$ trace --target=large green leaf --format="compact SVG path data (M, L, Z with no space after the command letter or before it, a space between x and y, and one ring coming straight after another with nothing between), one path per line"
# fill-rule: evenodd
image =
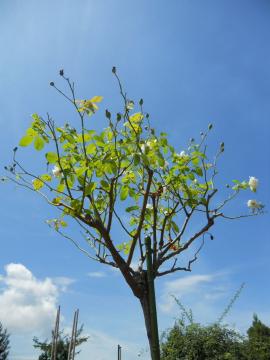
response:
M38 135L35 139L34 144L35 149L39 151L43 149L44 145L44 140L39 136Z
M44 185L43 181L42 181L38 179L34 179L32 182L32 183L34 190L37 190L41 189Z
M127 197L129 192L129 190L128 186L124 186L126 185L122 186L120 194L120 198L123 202Z
M19 143L20 146L25 147L29 145L33 142L33 137L28 135L24 135L26 136L22 137Z
M45 154L47 160L49 163L54 164L57 162L58 158L57 154L53 152L48 152L47 154L46 152L46 156Z
M89 195L93 192L97 185L95 182L92 182L88 184L85 189L85 195Z
M96 145L92 143L90 144L86 147L86 153L88 154L92 154L96 152Z
M140 207L136 205L132 206L126 208L126 212L131 212L139 209Z

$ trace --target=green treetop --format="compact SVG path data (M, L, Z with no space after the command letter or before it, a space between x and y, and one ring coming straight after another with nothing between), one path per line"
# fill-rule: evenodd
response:
M37 114L33 114L31 124L20 141L20 147L33 146L44 165L44 171L36 174L24 167L17 157L17 148L14 149L14 157L12 165L6 169L10 172L9 179L43 196L49 204L59 210L59 217L49 220L49 224L58 232L70 240L89 257L99 262L119 269L134 295L139 299L143 309L149 342L151 347L151 338L149 301L146 274L146 253L144 243L144 237L151 237L152 274L154 278L181 270L189 271L204 243L206 235L212 240L210 230L218 219L231 219L236 218L224 213L224 206L243 190L250 189L255 192L259 181L253 177L246 181L235 181L229 188L227 197L222 201L214 200L218 190L215 182L217 174L217 161L225 149L222 142L212 160L207 155L206 139L213 126L210 124L207 131L202 134L199 142L191 140L186 150L179 150L170 144L165 132L158 133L150 123L148 114L144 111L142 98L138 103L128 99L114 67L113 73L118 81L121 95L123 99L123 107L117 114L112 114L109 110L105 110L106 127L99 132L95 126L95 115L102 100L102 96L94 96L89 99L77 100L74 85L60 70L60 75L67 85L69 93L62 91L52 81L51 86L69 102L77 114L78 122L74 127L69 124L57 125L50 115L45 118ZM87 250L67 234L65 229L71 222L71 218L75 221L89 246ZM191 247L195 241L200 239L200 243L192 258L185 264L179 263L180 255ZM255 200L249 200L248 205L253 212L236 217L255 215L262 211L262 205ZM134 262L138 264L137 269L133 267Z

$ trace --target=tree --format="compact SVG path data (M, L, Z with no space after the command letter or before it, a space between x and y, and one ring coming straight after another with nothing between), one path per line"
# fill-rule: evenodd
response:
M224 326L216 324L205 326L196 323L188 324L187 326L183 320L178 320L172 329L165 334L161 347L161 359L165 360L237 360L246 359L244 354L243 341L242 337L236 332Z
M212 125L202 134L198 145L192 138L186 151L177 152L169 142L165 131L158 134L150 124L149 115L144 112L142 98L138 104L138 111L135 111L135 102L128 99L114 67L112 71L118 82L123 102L123 109L114 115L109 110L105 111L107 126L100 132L89 128L87 117L95 115L102 97L96 96L86 100L77 100L74 85L61 69L60 75L67 85L69 93L60 90L53 81L49 84L72 105L78 117L78 122L58 127L50 115L45 118L33 113L31 124L19 144L22 148L34 144L35 150L42 151L46 144L44 167L39 174L35 174L25 168L17 157L17 146L14 150L13 164L6 168L11 174L7 178L43 196L48 203L60 211L60 216L48 222L59 233L71 241L90 258L102 263L119 269L135 297L139 299L143 311L152 359L159 360L159 350L154 289L154 279L178 271L192 271L190 270L205 242L206 236L213 240L210 230L218 218L235 219L223 212L223 207L241 191L249 188L255 192L258 182L253 176L249 181L237 181L232 185L228 185L230 191L221 202L213 201L218 190L215 183L217 172L217 162L224 149L223 142L211 162L206 155L207 146L205 142ZM68 224L66 219L73 220L84 233L84 237L90 247L88 251L64 231ZM186 265L177 263L179 256L200 239L200 244L192 257ZM258 215L264 207L255 200L249 200L248 205L253 213L236 217ZM129 223L122 217L123 210L129 215ZM139 265L136 269L131 265L135 262ZM53 165L51 172L46 169ZM196 225L196 231L190 235Z
M173 297L181 311L180 319L177 319L172 329L170 329L163 334L163 340L161 345L162 355L162 360L174 360L178 359L201 360L237 360L246 359L244 341L244 337L239 334L235 331L230 329L226 326L221 325L222 322L239 296L245 284L242 284L236 292L216 322L207 326L194 322L193 317L193 313L191 309L186 309L179 299Z
M70 336L67 335L62 332L59 333L59 337L57 343L57 345L56 360L66 360L68 359L68 355L70 343ZM43 341L40 341L37 337L33 337L34 347L40 349L42 352L39 357L38 360L51 360L51 356L52 342L47 340ZM84 337L80 336L83 330L83 326L82 326L77 330L76 335L76 342L75 340L76 347L80 345L88 340L88 337ZM74 354L76 355L80 353L80 351L78 351Z
M247 331L248 336L247 345L247 358L250 360L270 360L270 328L261 322L258 318L256 313L253 318L253 322L251 327Z
M0 360L4 360L8 359L9 351L9 342L10 344L9 338L9 334L7 333L7 329L4 329L2 324L0 321Z

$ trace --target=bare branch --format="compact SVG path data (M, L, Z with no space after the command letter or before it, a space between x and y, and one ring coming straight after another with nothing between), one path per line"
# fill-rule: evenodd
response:
M145 214L148 198L148 197L150 193L151 183L152 185L153 172L154 171L150 170L148 172L148 180L147 185L144 196L141 213L139 223L136 234L135 235L133 239L133 241L131 245L129 254L127 262L128 267L129 266L132 260L133 254L135 249L136 243L141 233L141 230L143 225Z

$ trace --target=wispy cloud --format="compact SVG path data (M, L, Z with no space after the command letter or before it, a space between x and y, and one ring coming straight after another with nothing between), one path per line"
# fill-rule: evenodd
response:
M205 324L217 321L220 316L228 305L236 292L240 287L235 286L231 276L232 274L230 270L211 274L206 274L188 275L175 280L165 282L158 303L159 309L166 315L178 316L181 311L171 295L174 295L183 304L186 309L191 309L196 322L200 322ZM237 329L244 333L250 325L252 320L252 311L248 308L240 308L237 301L224 319L224 323ZM241 294L239 300L241 302Z
M72 279L68 277L54 277L52 280L54 284L58 286L60 290L64 292L67 291L68 287L75 282L75 279Z
M188 294L201 293L203 292L202 285L212 283L215 276L208 274L206 275L192 275L188 276L178 279L166 282L164 285L164 287L159 306L162 311L166 313L171 313L175 308L175 302L171 295L173 295L176 297L183 297Z
M104 272L100 271L95 271L97 272L90 272L87 274L89 277L98 278L106 277L108 275Z

